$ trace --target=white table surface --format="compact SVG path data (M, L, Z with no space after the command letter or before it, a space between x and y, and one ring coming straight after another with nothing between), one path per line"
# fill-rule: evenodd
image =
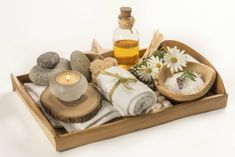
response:
M35 157L40 156L100 156L104 157L137 156L149 156L170 157L174 156L185 157L192 156L235 157L235 87L235 72L234 74L235 60L234 40L235 32L235 10L233 1L224 0L216 1L194 0L196 1L182 0L175 1L163 0L120 1L102 0L97 1L83 0L0 0L0 54L1 58L0 65L0 157L15 156L20 157L31 156ZM112 33L117 24L117 16L119 13L119 6L128 5L133 7L133 13L136 19L135 27L140 31L141 43L141 47L146 47L150 41L154 29L160 29L167 39L173 39L181 41L189 45L198 51L210 60L215 66L222 76L229 96L228 104L227 108L186 118L119 137L83 146L60 153L55 151L38 125L26 107L20 99L12 90L11 83L9 77L10 73L21 74L28 73L30 69L36 62L36 58L42 53L48 51L56 51L62 56L68 58L73 50L88 50L93 38L97 39L104 48L112 48Z

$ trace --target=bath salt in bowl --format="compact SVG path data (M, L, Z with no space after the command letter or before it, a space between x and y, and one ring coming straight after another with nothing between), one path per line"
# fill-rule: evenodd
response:
M182 70L184 71L188 71L192 72L196 76L195 81L190 80L189 78L185 78L182 89L180 89L176 79L182 75L182 73L177 73L173 74L171 73L169 68L165 65L160 72L158 76L158 80L156 82L156 86L159 92L163 95L170 99L178 102L182 102L191 101L199 98L203 96L209 91L212 86L214 82L216 77L216 73L215 70L203 64L194 62L188 62L186 67Z
M205 86L205 84L202 78L201 74L195 73L197 72L193 72L191 73L195 76L195 80L191 80L190 78L185 78L183 82L182 83L182 87L179 87L179 83L177 83L177 79L181 77L184 73L185 72L178 72L167 78L165 82L165 86L169 89L175 92L177 92L185 95L194 94L196 93Z

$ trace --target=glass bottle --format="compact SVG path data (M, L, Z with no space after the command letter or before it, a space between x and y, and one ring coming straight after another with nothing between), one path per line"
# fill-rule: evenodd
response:
M132 66L138 61L139 57L139 35L138 31L134 28L132 28L135 20L134 19L132 15L131 17L131 8L129 7L120 7L121 13L118 18L119 20L119 27L114 31L113 38L113 42L114 48L113 46L114 52L114 56L117 60L119 65L125 69L129 69Z

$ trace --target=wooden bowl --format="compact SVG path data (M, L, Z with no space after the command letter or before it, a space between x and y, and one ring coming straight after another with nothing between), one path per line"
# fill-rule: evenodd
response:
M210 67L200 63L192 62L188 62L186 67L183 70L191 71L196 72L202 75L203 80L205 84L204 88L203 88L196 93L187 95L182 94L171 90L167 88L164 84L167 78L173 75L172 74L170 71L170 69L165 66L163 68L160 72L158 76L158 80L156 82L156 86L159 92L163 95L167 97L172 100L179 102L183 102L190 101L197 99L203 96L209 91L212 86L214 82L216 77L216 73L214 69L210 68Z

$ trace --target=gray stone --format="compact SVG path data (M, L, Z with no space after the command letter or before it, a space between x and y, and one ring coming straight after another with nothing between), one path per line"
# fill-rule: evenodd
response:
M37 65L41 66L43 68L53 68L59 63L60 59L60 57L57 53L53 52L48 52L41 54L37 59Z
M51 78L52 77L58 73L65 70L69 70L71 69L70 62L66 59L61 58L59 63L52 69L43 68L41 67L42 66L36 65L30 70L29 77L32 82L39 85L48 86Z
M88 81L91 81L91 75L89 70L90 66L90 61L87 56L83 53L79 51L76 51L72 52L72 53L70 57L71 67L74 70L76 70L80 72L85 76Z

